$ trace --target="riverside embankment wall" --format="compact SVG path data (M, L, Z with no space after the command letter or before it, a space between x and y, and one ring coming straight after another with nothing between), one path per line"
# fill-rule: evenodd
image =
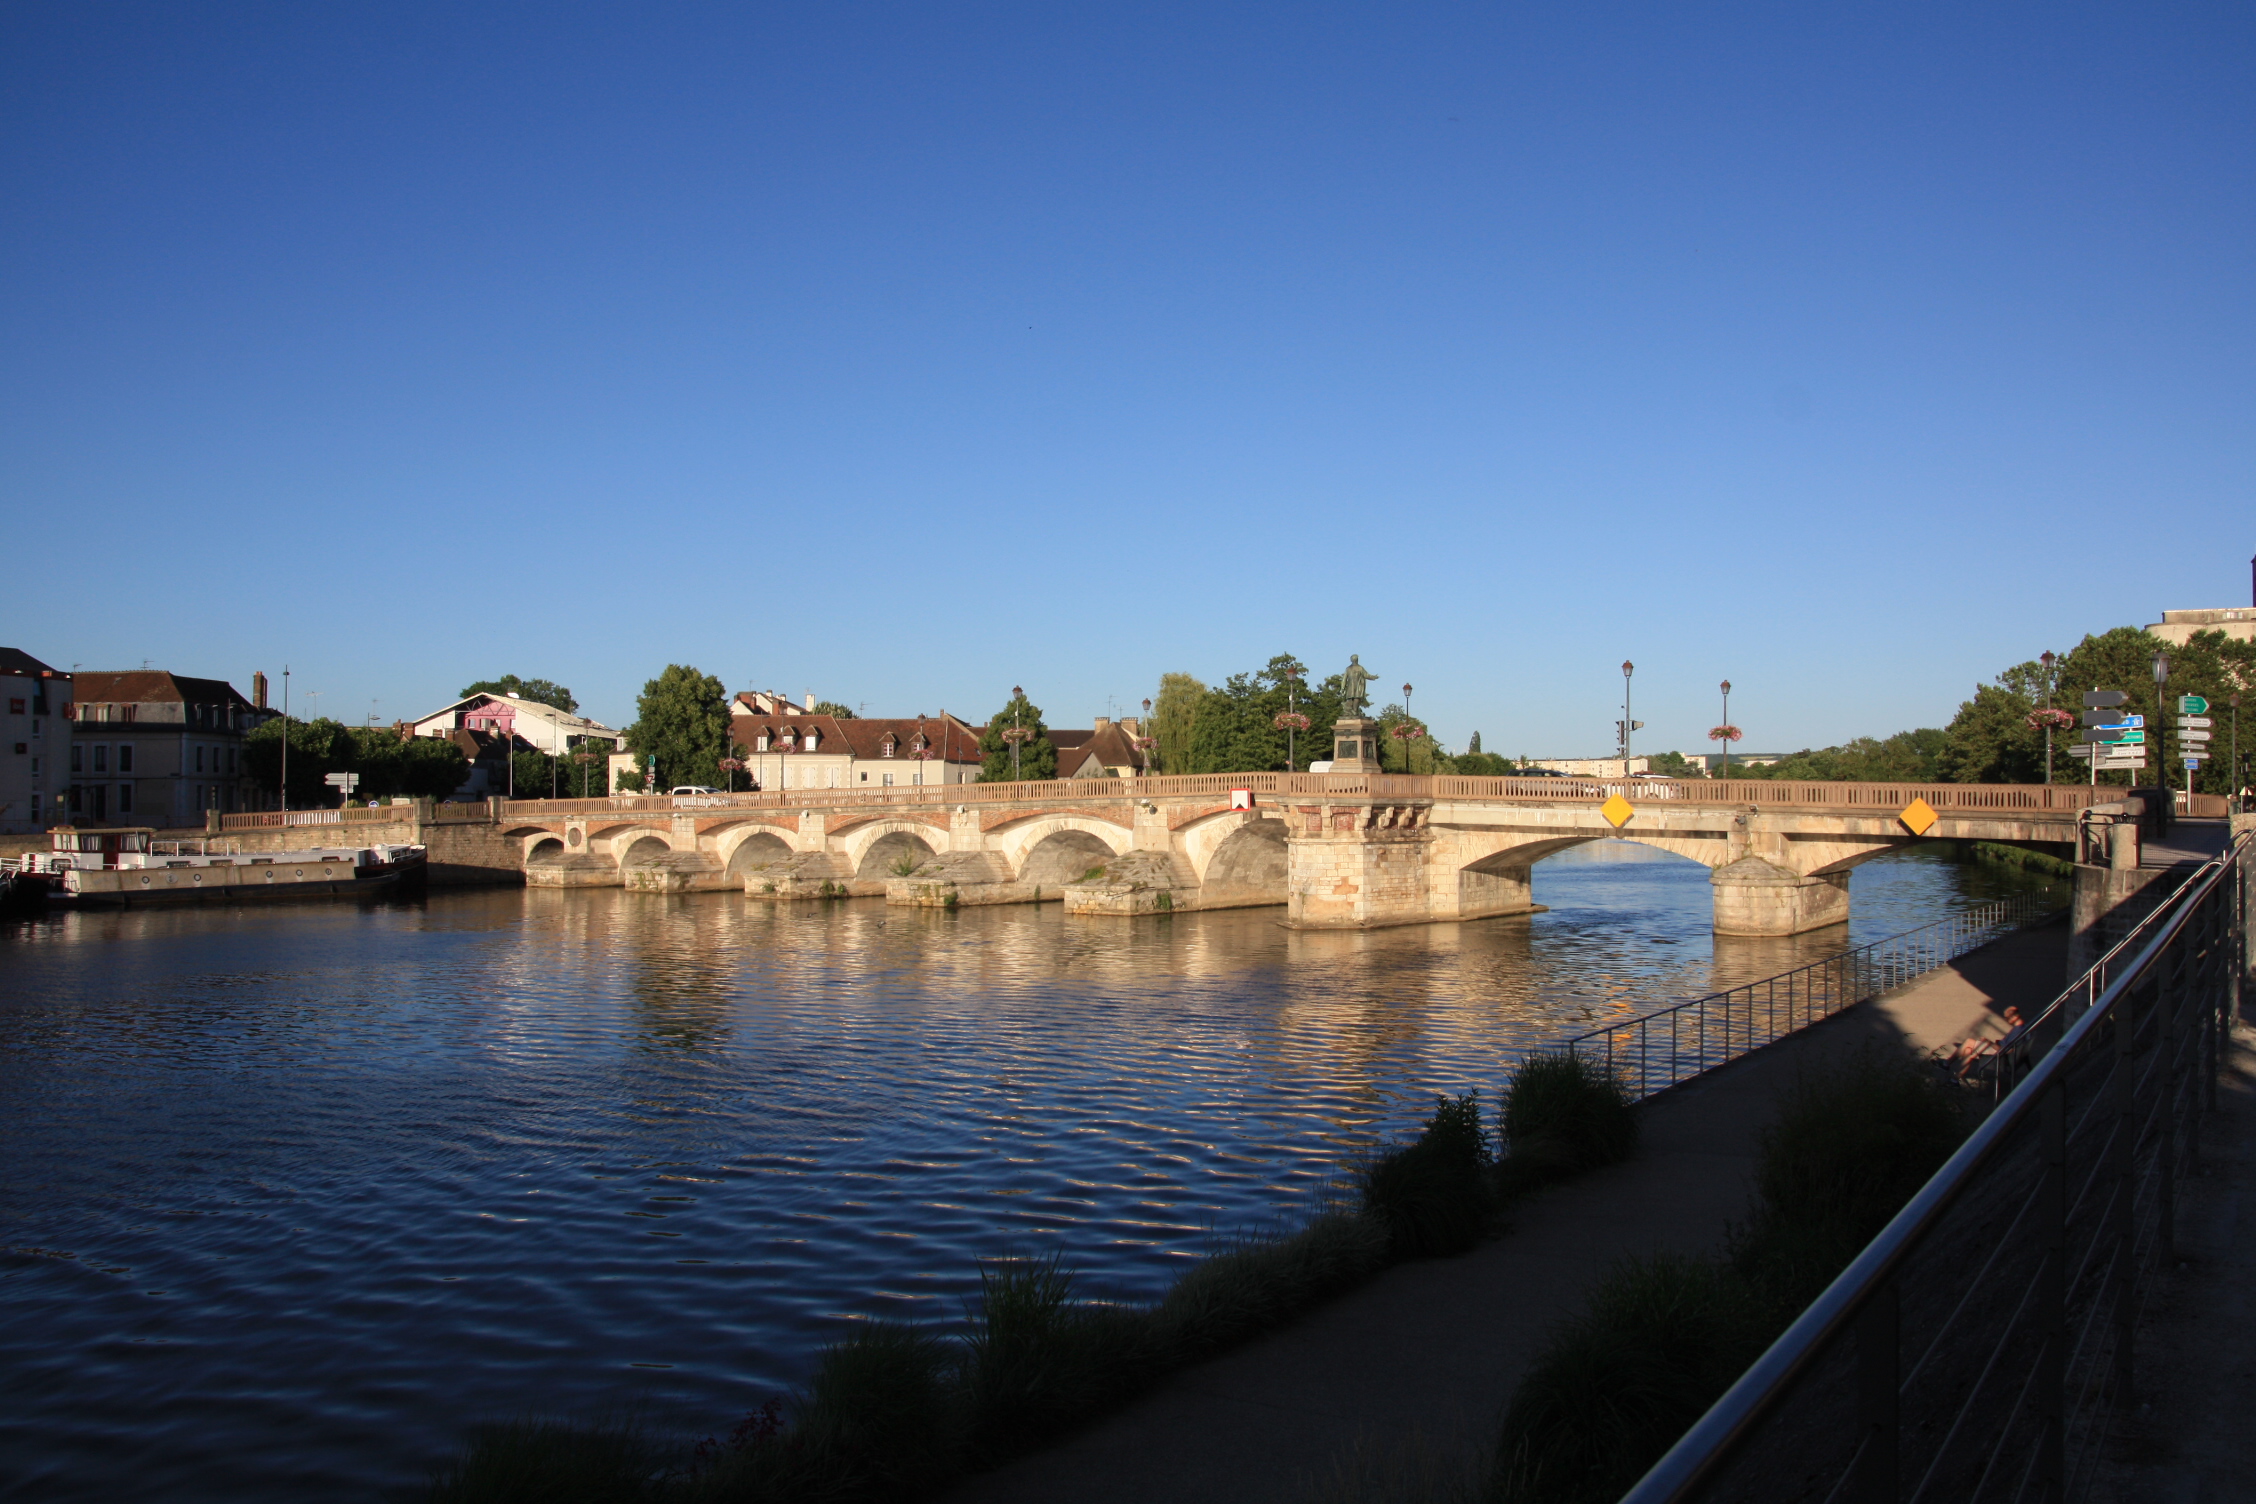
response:
M213 849L250 853L392 844L424 844L428 850L428 882L434 886L522 885L524 881L520 844L504 835L502 826L486 821L419 821L411 815L400 819L227 831L215 836L202 827L156 830L153 840L210 841ZM12 856L50 849L51 839L43 833L0 837L0 855Z

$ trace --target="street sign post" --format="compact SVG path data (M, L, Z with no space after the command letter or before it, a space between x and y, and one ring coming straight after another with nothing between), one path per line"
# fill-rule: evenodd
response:
M2082 703L2087 707L2100 708L2120 706L2126 703L2129 697L2125 691L2093 691L2085 694L2082 698Z
M2198 695L2182 695L2177 701L2177 708L2182 715L2197 716L2205 714L2209 708L2209 703L2206 698Z
M2088 727L2122 729L2143 728L2146 724L2144 716L2104 710L2094 711L2087 710L2082 717L2082 724Z
M2085 731L2081 734L2081 741L2088 744L2107 745L2135 745L2144 743L2147 734L2142 730L2119 728L2099 728Z

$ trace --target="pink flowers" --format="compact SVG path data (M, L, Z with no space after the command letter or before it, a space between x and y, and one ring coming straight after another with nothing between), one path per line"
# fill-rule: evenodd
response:
M1740 728L1733 725L1725 724L1710 729L1707 734L1709 739L1728 742L1735 742L1741 739L1743 734Z
M2030 713L2026 718L2026 723L2031 730L2056 729L2067 729L2076 725L2076 717L2068 711L2059 709L2040 709Z
M1309 717L1294 710L1276 714L1273 723L1276 728L1297 731L1307 731L1312 724Z

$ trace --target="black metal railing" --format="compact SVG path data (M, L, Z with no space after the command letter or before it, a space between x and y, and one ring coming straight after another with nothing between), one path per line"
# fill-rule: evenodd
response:
M2247 837L2197 869L2111 959L2104 987L2073 983L2033 1024L2066 1032L1912 1201L1625 1498L1625 1504L1688 1504L1692 1501L1943 1501L2080 1499L2090 1488L2109 1414L2134 1396L2138 1375L2133 1333L2157 1263L2172 1258L2178 1180L2196 1160L2198 1117L2211 1108L2245 963L2244 890L2250 879L2252 839Z
M2049 920L2062 912L2058 898L2032 891L1990 901L1913 930L1853 948L1783 973L1691 999L1576 1035L1563 1043L1568 1052L1601 1058L1637 1100L1673 1086L1933 970L2024 925Z

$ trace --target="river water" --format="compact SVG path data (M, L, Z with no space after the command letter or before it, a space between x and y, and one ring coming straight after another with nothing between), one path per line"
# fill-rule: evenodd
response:
M874 900L773 906L739 897L510 890L434 895L426 903L60 914L0 929L0 1497L252 1500L376 1496L414 1487L478 1419L638 1409L658 1432L704 1435L803 1378L820 1344L869 1314L959 1321L981 1257L1060 1249L1091 1293L1150 1296L1220 1234L1296 1221L1337 1190L1356 1153L1416 1125L1436 1092L1494 1091L1514 1058L1603 1019L1784 969L1848 943L1841 931L1763 942L1711 937L1706 869L1629 843L1595 843L1539 864L1534 917L1354 934L1287 933L1272 909L1117 920L1067 918L1057 906L904 911ZM1852 875L1853 940L1894 933L2038 880L1910 852L1866 864Z

